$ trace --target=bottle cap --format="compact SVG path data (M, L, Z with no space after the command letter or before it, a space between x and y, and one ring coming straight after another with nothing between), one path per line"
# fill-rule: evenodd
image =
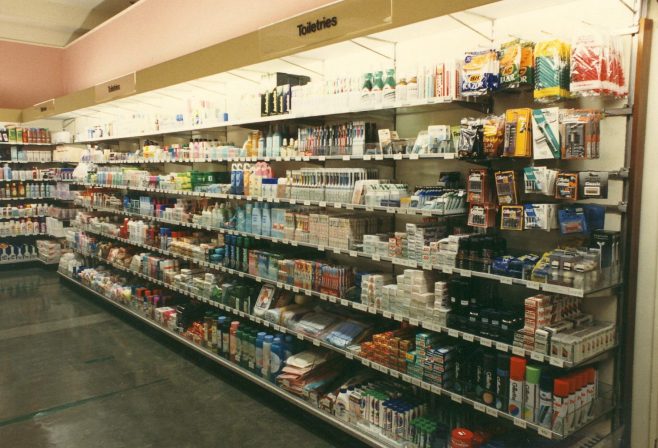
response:
M569 384L569 393L572 394L577 390L577 381L575 376L573 375L571 375L567 377L567 380Z
M266 333L264 332L258 332L257 335L257 339L259 339L264 340L264 339L266 335Z
M451 440L459 442L465 446L470 446L473 442L474 438L474 434L470 430L463 428L454 428L451 433Z
M555 396L562 397L567 397L569 394L569 384L567 380L562 378L558 379L554 379L554 390L553 392Z
M501 371L509 371L510 367L510 355L505 353L499 353L497 356L497 369Z
M525 358L515 357L511 357L510 364L510 379L518 381L523 381L525 376L526 362Z
M540 388L541 390L550 391L553 385L553 378L550 374L546 372L542 372L541 374L540 381Z
M526 369L526 382L527 382L531 384L539 384L540 377L541 373L541 369L539 367L531 366L527 366Z
M273 336L271 335L266 335L264 339L265 342L272 343L273 341Z

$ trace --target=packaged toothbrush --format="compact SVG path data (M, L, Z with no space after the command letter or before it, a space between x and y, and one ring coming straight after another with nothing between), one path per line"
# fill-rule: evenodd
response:
M622 96L626 95L624 75L620 49L619 39L605 34L578 36L573 43L571 54L571 83L570 88L572 93L579 96L592 96L603 95Z
M483 95L499 87L499 67L497 55L495 50L484 50L482 51L472 51L466 52L460 69L461 77L461 94L464 96L478 96Z
M534 160L553 159L559 159L561 155L560 139L559 128L560 130L559 119L559 107L550 108L536 109L532 111L533 141L533 146L532 151Z

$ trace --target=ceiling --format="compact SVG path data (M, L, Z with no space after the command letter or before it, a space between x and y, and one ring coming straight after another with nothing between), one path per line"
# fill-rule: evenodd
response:
M63 47L138 1L137 0L0 0L0 40L7 40L59 47Z

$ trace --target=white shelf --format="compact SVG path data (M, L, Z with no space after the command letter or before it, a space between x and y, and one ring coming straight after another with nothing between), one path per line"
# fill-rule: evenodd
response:
M0 145L7 146L56 146L56 144L50 143L34 143L14 142L0 142Z
M439 210L431 209L404 208L396 207L368 206L360 204L342 203L338 202L280 198L270 198L248 195L242 195L219 193L213 193L197 192L185 190L172 190L156 188L111 185L82 182L74 182L74 185L84 186L94 188L101 188L163 194L163 195L184 196L198 198L229 199L253 202L260 202L294 204L306 206L316 206L322 208L328 208L352 210L363 210L367 212L371 212L378 211L393 214L431 216L444 216L444 217L465 215L467 212L451 213L443 213Z
M312 248L322 252L329 251L336 254L346 255L353 258L367 258L376 262L388 262L397 265L415 269L432 270L440 271L446 274L458 274L464 277L473 277L484 278L508 285L519 285L530 289L571 296L580 297L616 287L619 283L603 285L587 290L572 288L554 284L542 283L473 270L461 269L445 265L436 265L429 263L419 263L414 260L384 256L373 255L358 251L333 248L292 240L264 236L252 233L200 225L193 223L185 223L117 209L91 206L81 206L84 208L90 210L137 217L146 220L195 229L211 231L225 234L252 237L256 240L264 240L279 244Z

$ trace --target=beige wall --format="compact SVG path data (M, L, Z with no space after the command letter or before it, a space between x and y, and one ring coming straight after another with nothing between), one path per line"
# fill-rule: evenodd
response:
M658 188L658 128L655 124L658 120L658 3L650 0L648 15L654 21L647 111L647 130L645 142L645 161L643 183L642 213L640 234L641 250L639 258L634 364L634 386L632 408L633 412L632 447L653 447L658 434L658 309L655 303L658 299L657 288L658 266L657 262L658 244L658 202L655 195Z

